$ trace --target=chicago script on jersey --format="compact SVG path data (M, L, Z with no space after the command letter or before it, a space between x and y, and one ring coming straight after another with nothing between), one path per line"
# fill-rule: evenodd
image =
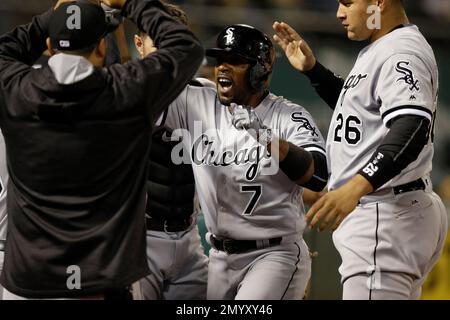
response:
M262 159L270 159L270 155L268 153L266 148L261 145L256 144L248 148L236 146L234 149L223 149L219 146L214 144L214 140L210 139L209 135L203 134L193 142L191 153L192 164L199 165L219 166L242 165L251 164L246 175L248 180L253 180L256 175L258 166Z

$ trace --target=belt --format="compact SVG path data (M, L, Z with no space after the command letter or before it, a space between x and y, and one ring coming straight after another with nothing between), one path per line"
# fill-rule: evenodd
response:
M168 220L154 219L156 218L146 216L146 226L147 230L155 231L168 232L166 233L185 231L192 225L193 221L192 216L184 219L172 219Z
M5 245L6 241L4 240L0 240L0 251L4 251L5 249Z
M270 247L278 245L282 242L282 237L274 238L266 240L243 240L225 239L221 240L216 238L216 237L212 235L210 236L212 246L217 250L226 252L227 254L231 254L242 253L254 250Z
M385 188L368 194L360 199L358 203L359 205L369 203L376 201L380 201L384 199L391 199L395 196L404 193L419 190L425 190L428 184L428 183L421 179L417 179L417 180L404 184L393 187Z
M421 178L420 178L416 180L408 183L393 187L393 191L395 195L407 192L419 190L425 190L426 186L424 182Z

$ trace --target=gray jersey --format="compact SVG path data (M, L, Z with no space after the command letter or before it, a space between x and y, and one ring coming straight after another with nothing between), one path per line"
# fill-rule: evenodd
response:
M420 115L434 122L438 90L438 72L433 50L415 25L409 25L393 31L368 46L361 51L355 64L344 85L334 112L327 141L328 166L331 173L329 184L329 189L335 189L343 184L352 177L368 162L387 133L389 120L401 115ZM433 152L432 135L430 133L430 141L424 148L417 159L399 174L380 188L399 185L410 182L427 175L431 172Z
M4 138L0 130L0 240L6 240L7 224L6 201L6 189L9 177L8 174L6 162L6 150L5 145Z
M169 108L166 124L173 129L181 128L189 131L191 135L190 139L183 138L191 151L196 187L208 230L217 236L226 238L259 240L301 233L305 226L303 215L304 209L301 197L301 188L292 181L280 170L270 173L263 171L273 164L273 159L266 154L263 147L259 144L245 131L235 129L232 123L232 116L228 108L220 104L215 90L210 88L198 88L189 86ZM275 136L311 151L324 152L324 141L310 114L302 107L270 93L255 110L265 125L271 128Z

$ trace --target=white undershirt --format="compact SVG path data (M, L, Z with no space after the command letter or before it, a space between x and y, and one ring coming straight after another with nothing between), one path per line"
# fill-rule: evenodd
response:
M85 58L81 56L74 55L62 53L58 53L50 58L48 62L49 66L53 72L58 83L66 85L75 83L80 81L86 78L92 74L94 70L93 65Z

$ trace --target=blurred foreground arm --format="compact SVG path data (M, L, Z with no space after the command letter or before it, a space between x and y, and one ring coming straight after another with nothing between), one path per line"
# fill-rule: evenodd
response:
M131 61L123 65L114 65L109 69L114 81L113 85L116 97L129 104L135 105L142 104L152 121L178 96L195 74L203 60L204 50L199 40L186 26L172 18L165 10L163 4L159 1L150 1L128 0L122 8L122 14L134 22L140 30L146 33L153 39L158 51L141 60ZM123 1L106 1L112 7Z
M276 33L274 37L275 42L282 48L286 55L286 56L293 67L307 76L310 80L311 84L322 99L327 103L330 108L334 109L338 100L341 91L344 85L344 80L326 68L318 62L312 50L308 44L294 29L284 22L274 22L273 27Z

